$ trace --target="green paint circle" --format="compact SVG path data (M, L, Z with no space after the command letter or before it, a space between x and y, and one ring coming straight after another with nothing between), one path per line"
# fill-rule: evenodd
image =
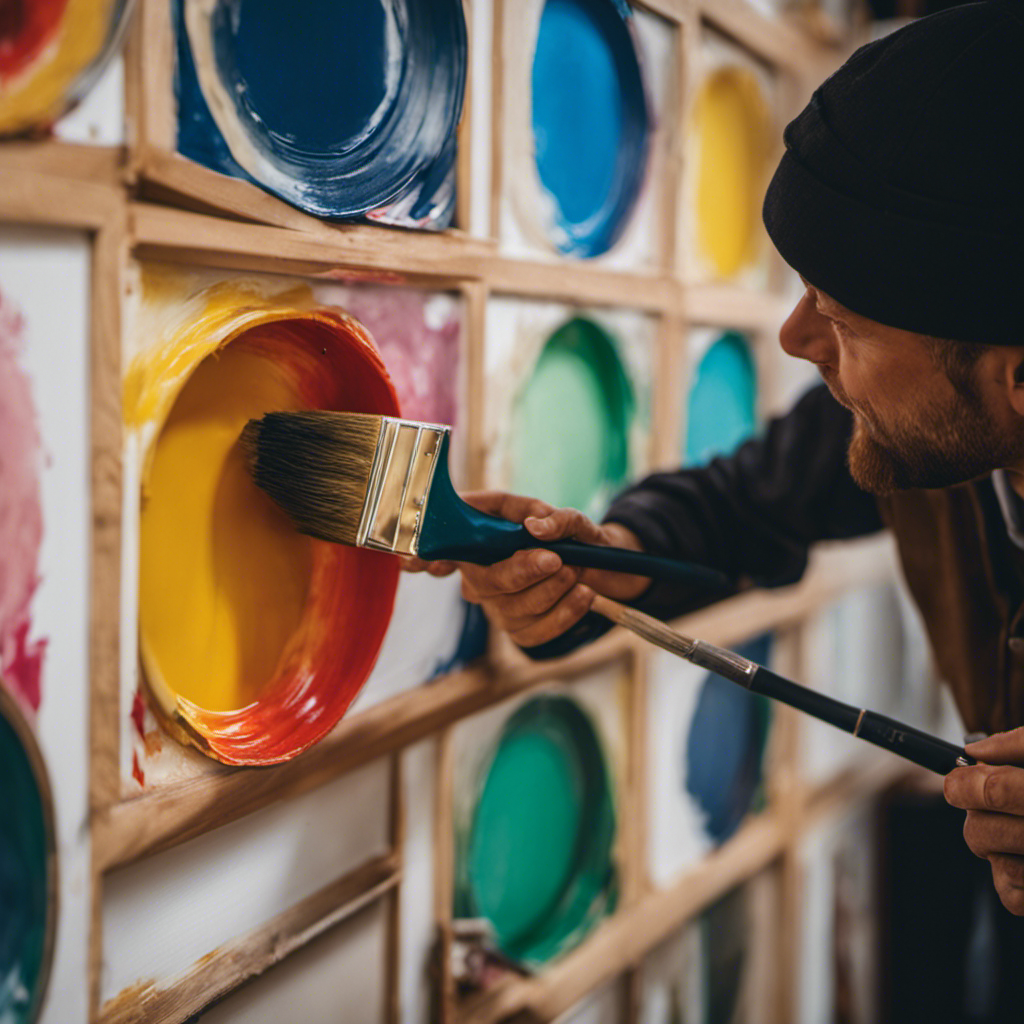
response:
M712 344L701 360L689 395L685 447L686 463L701 464L715 456L731 452L752 433L755 427L756 403L756 372L746 338L738 332L730 331L725 333Z
M40 751L18 707L0 686L0 812L4 818L0 824L0 1020L14 1024L29 1024L37 1019L49 973L55 922L55 848L51 798Z
M576 944L591 926L614 906L615 874L612 860L615 820L609 773L599 740L589 719L576 703L564 697L540 697L522 706L506 724L491 757L460 858L457 913L491 921L499 947L510 956L525 962L541 963Z
M635 408L633 391L613 340L592 321L574 317L551 335L517 401L514 426L513 490L539 498L556 505L573 507L592 513L599 512L629 475L629 431Z

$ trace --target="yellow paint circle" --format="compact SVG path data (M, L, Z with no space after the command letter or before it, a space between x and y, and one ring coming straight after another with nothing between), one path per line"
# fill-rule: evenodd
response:
M183 387L156 442L145 490L140 528L140 623L150 665L159 666L163 683L176 695L210 711L233 711L255 703L264 684L276 677L279 662L303 617L312 573L311 541L294 530L284 514L253 484L236 441L247 420L273 410L290 410L302 407L290 376L269 358L235 343L204 359Z
M697 154L696 181L696 240L699 253L719 277L733 277L756 257L760 228L760 209L766 177L770 138L770 114L758 78L751 69L727 65L714 71L705 79L695 102L693 128Z

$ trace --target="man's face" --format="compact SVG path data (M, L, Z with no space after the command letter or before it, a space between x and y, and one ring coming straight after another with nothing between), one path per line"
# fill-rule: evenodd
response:
M935 360L928 339L914 333L886 326L853 313L805 281L806 291L780 332L781 345L788 354L814 362L835 398L854 413L854 429L848 453L851 474L861 488L882 495L899 489L946 487L975 478L998 467L1015 465L1023 455L1020 423L1000 396L995 372L988 373L984 355L970 374L954 383Z

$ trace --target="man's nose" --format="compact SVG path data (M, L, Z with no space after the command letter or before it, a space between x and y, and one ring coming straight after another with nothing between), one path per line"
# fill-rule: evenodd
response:
M787 354L819 364L833 362L835 354L835 343L830 321L815 309L814 297L810 293L806 293L794 308L780 330L780 345Z

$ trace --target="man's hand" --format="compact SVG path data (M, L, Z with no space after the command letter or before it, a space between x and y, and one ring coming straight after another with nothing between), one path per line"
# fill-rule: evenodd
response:
M947 803L967 811L964 834L967 844L976 856L990 860L995 887L1004 906L1015 915L1024 916L1024 766L1024 733L1024 727L1008 732L1000 733L966 747L966 753L985 764L956 769L945 777L944 790Z
M537 646L562 634L582 618L589 609L595 592L624 601L639 596L651 582L645 577L565 566L554 552L531 548L490 566L410 559L402 566L408 571L425 571L436 576L448 575L457 569L461 571L463 596L470 602L481 604L492 623L504 630L522 647ZM619 546L641 551L641 545L633 533L619 524L597 525L580 512L572 509L557 509L539 500L498 492L480 492L461 495L473 507L523 525L540 541L552 541L569 538L592 544Z

